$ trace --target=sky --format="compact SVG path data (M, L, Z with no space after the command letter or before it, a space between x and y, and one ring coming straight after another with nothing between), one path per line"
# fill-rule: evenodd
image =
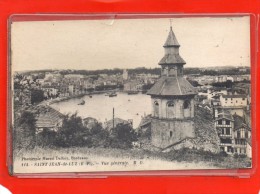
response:
M159 67L158 63L164 55L164 50L163 45L168 35L170 28L170 18L163 19L132 19L98 20L35 21L17 22L13 22L11 26L11 48L12 54L11 58L12 68L15 71L51 69L76 69L89 70L119 68L126 69L139 67L154 68ZM186 62L185 67L203 67L226 66L250 66L250 18L246 16L242 17L201 17L171 18L172 27L177 39L180 44L180 54Z

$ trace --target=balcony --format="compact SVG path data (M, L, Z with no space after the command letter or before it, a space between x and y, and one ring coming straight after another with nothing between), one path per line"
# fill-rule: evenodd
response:
M232 134L229 135L225 134L219 134L219 138L220 137L232 138Z
M216 127L231 127L231 124L228 125L224 124L220 124L216 123Z
M231 143L221 143L218 145L223 146L233 146L233 144Z

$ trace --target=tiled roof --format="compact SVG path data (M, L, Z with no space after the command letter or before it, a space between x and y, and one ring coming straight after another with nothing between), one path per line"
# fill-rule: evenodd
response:
M249 138L246 139L246 140L249 145L252 146L252 140Z
M211 114L205 109L202 108L198 106L195 106L195 111L194 122L196 137L194 140L198 143L198 145L202 146L202 147L207 146L202 144L208 144L205 142L211 142L212 145L213 143L213 147L215 147L214 144L218 144L219 139L216 133L214 125L214 121Z
M194 88L187 80L182 77L170 77L162 76L147 93L149 95L171 96L193 95L196 95L196 92Z
M223 98L246 98L246 95L222 95Z
M240 116L235 114L234 116L233 114L234 120L234 127L235 131L237 129L239 129L243 127L247 129L251 129L245 124L243 117Z
M175 47L175 50L177 51L173 52L173 51L168 53L160 60L159 65L168 64L166 65L177 64L186 64L186 63L179 54L179 50L178 52L180 46L171 27L170 30L169 34L165 43L165 44L162 46L166 48L171 47Z
M147 117L143 117L139 125L139 127L141 127L151 123L151 118L152 120L151 116L145 116Z
M235 123L234 121L234 127L235 129L238 128L242 127L243 122L243 118L242 117L238 115L234 115L234 119Z
M220 96L216 95L211 98L216 99L214 100L219 102L219 97Z
M230 112L226 111L224 111L218 114L218 118L215 119L218 120L219 120L224 118L228 120L234 121L234 119Z
M223 87L214 87L210 88L210 90L219 91L223 90L227 90L227 88Z
M129 122L120 118L114 118L114 127L115 127L119 124L128 124ZM106 125L106 128L110 130L111 129L113 128L113 119L112 119L108 121L107 121L105 125Z
M36 127L39 128L52 128L56 126L64 116L64 115L54 109L50 107L41 107L38 111L40 112L36 118Z
M172 29L172 28L171 26L170 31L168 35L167 39L164 45L164 47L176 46L179 47L180 46L178 42Z
M167 54L160 60L159 65L168 64L186 64L186 63L179 54Z

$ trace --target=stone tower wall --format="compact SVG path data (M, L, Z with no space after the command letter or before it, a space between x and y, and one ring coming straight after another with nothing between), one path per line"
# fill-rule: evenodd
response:
M194 99L190 99L188 100L190 104L189 107L190 108L184 109L184 104L185 100L183 99L172 99L152 98L152 103L153 111L152 115L155 117L162 118L169 118L174 119L174 118L178 119L193 118L194 116ZM170 108L168 105L169 102L173 102L174 106Z
M176 120L158 119L154 118L152 119L151 128L151 134L152 144L157 147L161 148L165 148L175 143L182 141L183 139L190 138L194 138L195 136L195 132L194 121L192 120Z

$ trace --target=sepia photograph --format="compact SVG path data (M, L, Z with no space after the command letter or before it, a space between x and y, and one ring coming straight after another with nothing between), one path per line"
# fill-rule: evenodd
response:
M149 171L170 170L230 169L244 169L252 167L251 106L250 16L194 17L175 17L131 19L101 19L37 21L12 21L10 25L10 86L12 146L13 174L26 173L99 172Z

